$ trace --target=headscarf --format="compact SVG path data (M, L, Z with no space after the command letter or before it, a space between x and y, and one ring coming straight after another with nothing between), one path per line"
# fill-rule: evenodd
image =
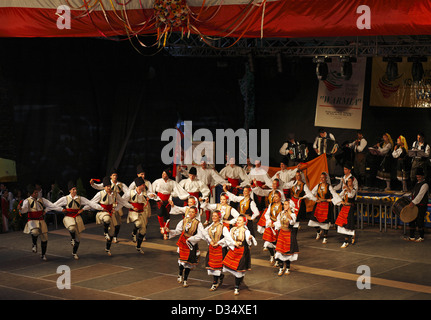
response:
M393 149L394 145L393 141L389 133L385 133L384 136L385 134L388 138L388 143L390 143Z
M406 151L408 150L408 147L407 142L404 136L400 135L399 138L402 143L402 144Z

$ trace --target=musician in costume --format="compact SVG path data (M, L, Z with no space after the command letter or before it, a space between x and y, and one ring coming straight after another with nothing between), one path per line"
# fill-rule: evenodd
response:
M235 165L235 160L234 158L230 158L228 163L224 168L220 170L220 175L223 179L227 179L229 184L228 185L231 192L237 195L238 193L238 189L240 186L243 181L244 183L249 185L250 183L248 176L243 168L239 167L240 166Z
M367 142L363 136L362 132L358 130L356 140L348 144L348 147L354 151L354 174L359 181L362 185L365 181L366 154L367 148L366 150Z
M149 199L147 195L147 188L144 179L141 177L136 177L134 181L135 186L134 189L130 189L124 194L122 198L133 206L133 209L129 211L127 219L127 223L133 223L134 227L132 233L132 241L136 243L136 249L138 252L143 254L144 252L141 247L142 243L146 236L147 230L148 220L151 214Z
M169 228L169 223L170 217L169 213L171 208L169 201L174 197L178 197L182 200L186 200L189 196L189 193L182 188L178 183L170 178L171 170L168 168L162 172L162 177L154 181L152 185L153 193L148 194L150 198L157 201L158 212L157 210L158 219L160 230L164 240L168 240L168 235L163 232L165 227Z
M202 205L203 209L205 210L209 210L213 211L217 210L221 212L223 225L229 229L230 231L230 226L235 224L238 217L240 215L238 211L229 204L229 197L227 193L223 192L220 196L220 203L212 204L210 204L208 198Z
M286 142L282 146L279 150L279 153L284 156L283 162L289 167L297 166L300 162L305 162L308 157L308 149L305 145L301 145L298 141L295 140L295 137L293 133L289 134Z
M174 230L165 229L165 233L168 234L170 239L180 234L180 236L177 242L179 257L178 261L179 267L179 273L176 281L183 284L183 287L188 287L189 285L187 281L191 270L198 264L199 260L198 249L197 245L200 240L204 240L204 234L205 232L202 223L196 219L197 207L191 207L187 216L179 222Z
M290 273L290 266L292 261L296 261L298 258L299 248L297 240L297 232L293 231L295 226L297 217L295 203L291 200L287 200L283 202L283 210L277 217L274 227L278 232L278 236L276 241L275 254L275 259L279 268L278 276L286 275Z
M340 204L342 206L335 223L337 226L337 232L345 235L344 241L341 248L345 248L351 244L355 244L355 217L354 219L355 208L354 204L356 199L357 191L354 186L354 177L352 176L347 179L347 185L343 189L339 195L342 200Z
M276 191L273 198L273 202L269 205L265 213L265 219L266 223L265 230L263 234L262 239L264 242L263 247L269 251L270 255L270 264L273 265L275 264L275 250L278 233L274 226L278 216L283 210L283 204L281 200L281 192Z
M245 186L243 189L243 196L237 196L227 190L226 186L223 187L228 197L230 202L235 202L239 204L237 208L238 208L239 215L244 215L247 219L247 227L252 235L255 236L254 231L254 227L253 222L260 214L257 206L254 200L254 196L252 190L250 186Z
M382 159L377 174L377 178L386 182L386 186L385 190L387 191L391 189L390 183L391 181L392 159L392 150L394 146L393 141L391 137L387 132L382 137L382 141L374 146L378 151Z
M313 144L313 147L317 155L326 154L327 158L328 168L329 173L332 177L335 173L335 169L336 163L335 154L338 150L338 146L335 138L332 133L327 133L325 129L321 128Z
M265 214L268 209L273 202L274 200L274 195L278 193L281 197L281 201L284 202L286 199L283 187L280 186L280 180L276 179L272 181L272 188L270 189L266 189L254 188L252 189L253 193L258 193L258 191L262 195L266 197L266 207L262 214L261 214L257 224L257 231L262 234L265 232L266 225L266 221Z
M221 213L218 209L212 212L212 224L208 226L205 230L204 236L208 244L208 252L206 256L205 262L205 266L207 270L209 276L213 276L213 282L211 286L210 291L214 291L223 283L224 275L222 272L223 268L223 260L227 253L227 240L230 236L229 230L225 227L221 221Z
M104 177L103 181L103 185L104 189L98 192L91 200L93 202L99 203L103 210L98 212L96 215L96 224L103 225L104 235L106 241L105 252L111 257L111 249L112 241L118 229L116 227L120 223L118 220L119 214L114 213L123 207L123 206L130 209L133 209L133 206L126 201L113 191L111 187L112 186L111 181L109 177Z
M420 166L416 170L416 183L413 189L412 194L412 200L409 204L410 208L413 208L415 205L418 209L418 213L416 219L410 222L409 223L409 236L408 240L418 242L424 242L424 230L425 216L427 211L427 207L429 198L429 186L425 179L425 174L424 170ZM419 235L417 239L415 237L416 228Z
M424 152L423 156L419 156L413 157L411 166L410 177L411 182L414 183L416 182L416 171L418 168L422 168L426 178L427 177L428 169L428 163L430 155L430 145L426 142L424 133L419 132L417 135L417 140L413 142L412 146L412 150L418 150Z
M247 224L246 217L241 215L237 218L236 226L230 230L230 237L227 239L229 248L230 249L223 260L223 273L230 272L235 278L234 295L239 295L239 287L242 282L247 271L251 270L251 262L250 247L252 244L257 245L257 241L251 234L246 225Z
M80 243L81 234L85 229L84 223L81 216L81 213L88 208L100 211L104 209L97 203L92 201L82 196L77 196L77 190L76 186L73 182L69 182L68 187L69 195L62 197L56 201L53 205L61 208L65 215L63 219L63 223L66 228L69 232L71 237L72 253L73 258L77 260L79 259L77 253Z
M123 194L128 191L128 186L122 182L118 181L118 173L116 169L112 169L110 176L111 189L115 195L115 199L121 198ZM112 240L113 244L118 242L118 236L121 226L122 221L122 217L124 214L121 206L120 209L113 212L116 217L117 225L116 223L114 234ZM90 184L94 189L99 190L104 190L104 184L98 184L94 183L94 179L90 179Z
M328 174L325 172L323 172L320 177L320 181L318 185L315 186L311 192L312 196L312 200L316 202L312 213L312 217L309 221L308 226L316 228L316 240L318 240L323 236L322 243L327 244L328 231L331 225L334 221L333 209L334 209L333 205L336 205L341 202L341 199L330 184L330 180Z
M24 200L23 203L18 205L18 208L20 215L27 213L28 220L26 224L23 232L31 235L32 241L32 252L37 254L37 241L40 236L41 242L41 259L45 261L47 260L46 254L48 241L48 230L47 225L44 219L44 216L47 211L58 211L58 208L54 206L52 202L42 197L39 197L39 190L34 186L29 186L28 189L29 197Z
M407 156L408 146L405 137L401 135L397 138L397 142L392 153L392 157L396 160L397 176L397 180L402 182L402 191L407 193L408 189L407 186L407 182L410 176L409 171L409 162L408 164L409 157Z

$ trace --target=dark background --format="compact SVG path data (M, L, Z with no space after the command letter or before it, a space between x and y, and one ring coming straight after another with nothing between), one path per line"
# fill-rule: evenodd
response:
M104 178L118 158L122 160L118 167L119 180L128 184L134 179L136 164L143 163L147 170L147 178L152 181L160 177L164 165L160 158L161 149L168 143L160 140L164 129L174 128L179 118L193 121L193 130L206 127L210 130L247 127L261 129L270 129L270 165L278 167L281 157L278 152L289 132L294 132L297 138L312 144L318 130L314 125L318 82L315 72L315 65L310 58L283 61L283 73L277 73L276 57L256 58L254 65L254 102L250 100L246 109L239 81L245 74L246 58L173 57L163 52L156 54L151 51L139 53L126 41L114 41L101 39L0 39L0 157L16 160L17 165L18 185L24 187L29 183L40 182L46 191L55 180L64 191L68 181L81 178L88 190L90 178ZM401 134L405 136L410 147L419 130L430 136L431 113L426 109L373 107L369 105L371 62L369 58L367 65L362 130L370 145L377 143L386 131L395 139ZM339 143L354 140L357 130L329 128ZM129 132L130 138L122 156L118 156ZM251 111L254 116L249 121L245 117L245 111Z

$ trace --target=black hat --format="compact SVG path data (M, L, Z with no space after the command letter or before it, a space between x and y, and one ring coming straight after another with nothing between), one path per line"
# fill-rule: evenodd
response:
M116 168L112 168L110 172L110 175L114 174L118 174L118 172Z
M68 184L68 188L69 192L72 188L76 187L76 185L73 181L69 181Z
M189 170L189 174L196 175L197 173L197 171L195 167L193 167Z
M349 162L347 162L344 164L344 168L346 168L350 170L352 170L352 164Z
M420 168L417 168L416 173L416 175L422 176L426 175L424 173L424 171L422 167L418 167Z
M138 187L144 184L145 183L143 179L140 177L138 177L134 180L136 187Z
M172 176L173 173L171 168L169 167L166 168L162 171L165 172L169 177L173 177Z
M145 173L145 171L142 165L140 164L138 165L136 171L137 169L137 174L144 173Z
M27 188L27 190L30 195L33 194L36 189L35 185L28 185Z
M111 186L111 181L109 177L104 177L103 180L103 187L107 186Z

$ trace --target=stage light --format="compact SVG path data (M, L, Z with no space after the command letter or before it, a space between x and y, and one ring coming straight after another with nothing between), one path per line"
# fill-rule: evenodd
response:
M352 76L352 62L356 62L357 61L356 58L352 57L342 57L344 56L340 57L341 63L340 73L342 78L345 80L349 80Z
M313 60L314 63L316 63L316 75L319 81L320 80L326 80L327 77L329 73L329 69L327 63L327 62L331 62L333 60L331 58L321 57L315 57Z
M394 81L398 78L399 78L398 70L398 66L397 62L402 62L402 58L396 57L386 57L388 58L383 58L383 61L387 62L386 75L387 79L390 81Z
M422 62L426 62L428 58L424 57L410 57L409 59L408 57L408 62L412 62L412 70L411 68L412 78L413 82L420 82L422 79L424 74L424 70Z

